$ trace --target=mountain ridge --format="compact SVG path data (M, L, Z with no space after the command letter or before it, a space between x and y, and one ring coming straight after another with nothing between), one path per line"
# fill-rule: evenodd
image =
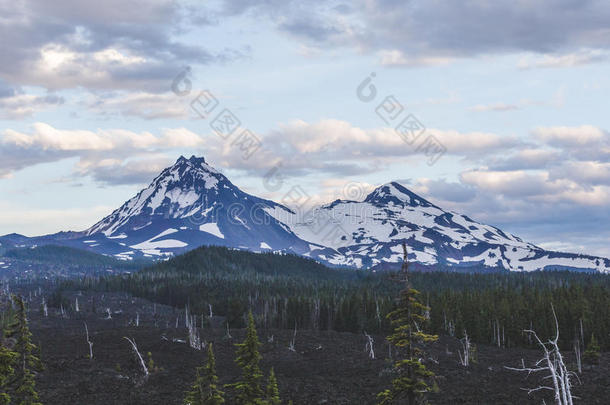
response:
M138 258L164 259L204 245L216 245L247 250L284 252L302 255L332 266L379 269L394 266L402 260L402 243L409 245L409 258L424 268L440 268L464 271L471 269L524 271L562 269L610 273L609 259L594 256L548 251L493 226L478 223L465 215L443 209L394 181L378 186L361 201L339 199L305 212L243 192L225 176L207 163L203 157L192 156L188 159L181 155L177 162L162 171L149 185L93 226L82 232L66 232L30 238L14 234L0 237L0 243L5 241L18 246L29 246L52 243L89 250L127 260Z

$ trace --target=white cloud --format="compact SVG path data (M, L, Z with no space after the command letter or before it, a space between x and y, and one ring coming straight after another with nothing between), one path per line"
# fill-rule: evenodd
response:
M549 170L551 179L570 179L582 185L610 185L610 163L606 163L593 161L567 161Z
M182 98L177 97L172 93L165 93L161 94L141 92L122 92L109 96L94 96L91 101L86 104L88 108L99 115L106 116L134 116L146 119L162 119L171 118L184 119L189 117L189 107Z
M610 54L608 51L600 49L582 49L575 52L564 54L552 54L536 55L529 57L522 57L517 66L522 69L539 68L552 68L573 67L593 63L606 61L610 58Z
M497 103L492 104L479 104L469 108L470 110L478 112L485 112L489 111L500 112L512 111L520 109L520 106L515 104Z
M562 185L549 182L547 173L532 173L520 170L512 171L490 171L478 169L474 170L468 170L461 173L460 177L463 182L484 190L496 192L508 196L522 196L543 195L561 189Z
M8 129L0 134L0 154L4 157L0 163L0 175L6 176L14 171L40 163L57 161L70 157L80 157L81 163L78 173L85 174L87 167L97 170L97 179L102 180L105 176L99 175L108 162L113 161L115 166L133 157L148 157L160 151L165 151L175 148L194 148L205 144L204 137L183 129L162 130L160 134L154 134L145 131L137 132L120 129L101 129L96 131L84 130L68 130L58 129L46 123L36 123L31 126L31 131L25 132ZM127 179L133 179L125 169L123 173ZM116 182L117 177L113 175L112 182ZM151 166L151 170L160 166ZM127 165L122 168L127 169Z
M583 146L602 143L601 142L610 143L610 135L605 131L590 125L583 125L578 127L568 127L564 126L548 127L540 127L536 128L532 131L533 135L541 141L554 146Z
M246 160L243 151L231 141L225 141L208 131L205 136L184 128L163 129L157 134L116 129L84 130L69 130L57 129L46 123L34 123L29 132L7 129L0 136L0 150L10 158L0 163L0 171L4 174L41 162L60 160L70 156L77 156L86 161L99 161L109 158L124 160L145 153L168 151L176 148L205 149L205 154L222 167L246 170L259 175L280 162L288 175L314 171L339 174L346 176L379 170L408 156L418 156L423 161L425 157L417 151L415 145L408 145L393 128L362 129L345 121L328 119L312 123L298 120L283 124L268 133L258 135L262 142L262 148ZM477 132L465 133L449 130L428 129L421 137L421 141L431 134L446 147L449 155L478 159L491 153L505 151L521 143L516 137Z
M434 66L450 64L454 59L446 57L424 56L407 56L402 50L381 50L378 54L380 60L380 64L384 66L405 67Z
M52 95L41 96L30 94L17 94L7 97L0 97L0 119L21 119L32 115L37 112L54 108L64 103L63 97Z

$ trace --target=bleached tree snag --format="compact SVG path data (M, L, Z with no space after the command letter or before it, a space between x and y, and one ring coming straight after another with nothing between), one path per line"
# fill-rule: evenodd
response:
M580 345L580 340L581 339L577 338L574 341L574 349L576 361L578 372L580 374L582 374L582 351Z
M461 339L460 342L462 346L462 350L457 352L459 353L458 354L460 359L460 364L465 367L469 367L471 349L470 340L467 334L466 330L464 330L464 338Z
M367 343L365 345L365 351L369 353L368 354L370 359L375 359L374 346L374 339L368 334L364 330L364 334L367 339Z
M376 314L375 316L378 322L378 325L380 328L381 324L381 313L379 305L378 299L375 300L376 310Z
M112 319L110 308L108 308L107 307L106 312L107 315L105 319L107 320Z
M139 321L140 317L139 316L139 312L137 312L136 315L136 323L135 321L136 327L139 327Z
M43 312L45 317L48 317L48 308L47 303L44 297L42 298L42 302Z
M197 350L201 350L202 346L201 339L198 331L196 327L196 316L193 315L192 317L186 317L186 324L188 331L188 340L190 347L191 347ZM187 312L188 314L188 307Z
M89 346L89 359L92 360L93 360L93 350L92 352L93 343L90 339L86 322L84 322L84 325L86 333L86 339Z
M550 373L544 378L552 380L552 386L548 385L541 385L535 388L527 389L528 395L535 392L545 390L553 391L556 405L573 405L573 399L575 398L571 393L571 389L572 385L570 379L571 376L578 378L575 373L568 371L558 346L559 330L557 318L553 306L551 306L556 328L555 338L543 343L534 330L526 330L525 332L531 334L543 351L543 357L535 363L533 367L525 367L523 360L521 368L504 367L510 370L527 372L528 376L533 373L544 371Z
M225 339L232 339L232 337L230 333L229 324L227 321L226 326L226 330Z
M144 360L140 353L134 340L131 339L127 337L123 337L132 345L133 352L134 351L138 358L142 367L144 374L145 379L149 376L149 372Z
M297 333L297 325L295 320L295 326L292 340L289 345L288 349L291 351L296 352L295 346L295 342Z

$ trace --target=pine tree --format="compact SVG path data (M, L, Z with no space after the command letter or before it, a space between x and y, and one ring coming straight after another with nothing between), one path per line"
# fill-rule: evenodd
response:
M386 339L398 349L398 360L393 364L398 375L392 382L392 386L378 394L380 405L404 403L405 398L409 405L413 405L422 398L425 393L433 390L428 381L434 374L426 368L420 359L422 355L422 351L418 346L423 343L437 341L437 336L423 333L422 328L426 322L426 312L430 309L422 304L419 298L419 292L411 287L408 271L407 249L403 242L404 258L402 272L405 284L405 288L401 291L397 307L394 311L390 312L387 316L394 328L393 333Z
M236 344L237 348L236 354L237 354L236 362L242 370L242 380L226 386L237 390L236 403L239 405L260 405L265 403L264 398L264 394L261 385L261 381L263 378L263 374L260 368L259 363L262 358L259 352L259 348L261 344L258 338L253 316L250 310L248 317L248 321L246 337L243 343Z
M269 405L280 405L281 402L277 380L273 368L271 368L268 379L266 389L266 400Z
M35 386L34 375L31 370L40 371L43 369L40 359L32 353L37 348L31 341L32 334L29 330L27 323L27 315L24 300L20 297L13 294L13 301L16 305L16 315L14 321L9 325L5 335L16 340L14 350L17 354L14 365L15 367L15 376L11 384L14 389L15 397L19 405L41 405Z
M184 402L185 405L221 405L225 403L224 396L224 392L219 390L217 386L218 378L216 374L215 358L212 343L210 343L208 347L207 360L205 366L197 368L197 376L195 382L192 386L192 390L188 392Z
M583 355L583 357L588 363L593 364L598 364L600 356L600 347L594 334L592 335L589 343Z

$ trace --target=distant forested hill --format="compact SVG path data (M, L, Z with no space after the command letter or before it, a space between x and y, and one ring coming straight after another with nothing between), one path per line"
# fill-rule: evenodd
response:
M328 268L312 260L297 256L268 253L260 254L221 247L203 247L132 274L87 278L65 284L65 289L94 289L104 291L123 291L158 302L182 308L188 305L192 314L208 314L210 304L215 315L225 316L230 327L243 327L243 315L251 308L260 325L269 328L302 328L339 331L387 333L390 329L385 315L393 309L398 291L403 287L390 272L378 273ZM469 274L442 272L410 272L412 285L420 291L424 302L431 307L429 326L434 333L463 336L465 330L475 342L511 347L531 344L522 330L533 328L543 337L550 337L554 330L551 303L556 311L561 332L561 344L570 348L582 322L585 342L595 335L605 349L610 348L610 275L555 272Z
M133 270L139 269L150 263L141 261L131 262L122 261L114 258L83 250L69 247L53 245L44 245L44 246L21 248L14 248L6 251L3 255L3 257L25 261L48 263L69 266L100 267L106 267L118 269Z

